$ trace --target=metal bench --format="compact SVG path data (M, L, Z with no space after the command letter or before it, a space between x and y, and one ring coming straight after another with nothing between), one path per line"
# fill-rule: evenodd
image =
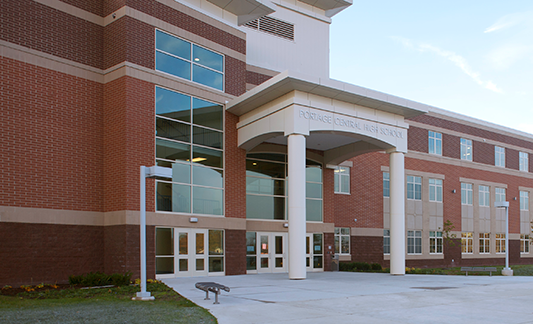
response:
M461 267L461 271L464 272L466 272L466 276L468 276L468 272L489 272L490 274L490 276L492 276L492 272L496 272L497 271L496 267Z
M213 282L199 282L195 284L195 288L202 290L206 292L206 298L203 299L206 300L210 300L209 296L209 292L211 292L215 293L215 300L214 304L219 304L218 299L218 294L219 296L221 290L225 291L230 292L230 288L226 286Z

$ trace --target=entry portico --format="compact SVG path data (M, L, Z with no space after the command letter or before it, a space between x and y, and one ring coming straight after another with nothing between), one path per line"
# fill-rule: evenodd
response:
M403 120L428 112L424 105L404 99L345 83L329 79L314 78L286 71L228 103L226 109L239 117L238 127L238 145L248 151L264 142L287 145L288 167L289 279L306 279L305 247L306 227L306 183L305 179L306 149L313 149L323 152L325 165L337 165L354 156L376 151L384 151L390 154L390 182L391 248L390 267L392 275L401 275L405 273L405 212L404 155L407 151L407 125Z

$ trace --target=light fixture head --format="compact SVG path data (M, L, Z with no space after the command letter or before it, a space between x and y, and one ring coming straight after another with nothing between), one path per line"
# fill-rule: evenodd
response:
M453 188L452 193L456 193L456 190L454 189Z
M357 219L354 219L354 222L357 222Z
M189 219L190 223L197 223L198 222L198 218L194 217L192 217Z
M283 226L284 228L288 228L289 226L289 224L288 223L284 223Z

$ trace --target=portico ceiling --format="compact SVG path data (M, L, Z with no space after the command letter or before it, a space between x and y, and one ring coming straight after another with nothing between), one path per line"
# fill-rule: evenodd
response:
M238 18L238 25L241 25L252 20L265 16L272 13L276 11L276 7L268 0L206 0L221 8L236 15Z
M324 97L346 102L387 112L403 116L405 118L411 118L428 112L429 106L413 101L351 84L327 78L312 77L293 72L285 71L275 76L269 80L247 92L241 96L230 101L226 106L226 110L238 116L245 114L267 103L292 91L297 90L310 93Z

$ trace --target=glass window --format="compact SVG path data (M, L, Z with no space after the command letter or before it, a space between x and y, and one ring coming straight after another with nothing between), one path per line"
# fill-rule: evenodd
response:
M429 179L429 201L438 202L442 202L442 192L443 188L442 184L442 180L438 179Z
M461 203L464 205L472 205L473 203L473 185L471 184L465 183L461 183Z
M161 71L189 80L223 91L224 89L224 57L220 54L166 33L156 29L156 70Z
M496 236L496 253L505 253L506 246L505 245L505 237L506 237L504 233L497 233Z
M350 192L350 168L348 167L344 167L338 166L334 171L334 192L336 193L340 193L349 194Z
M521 234L520 237L521 246L520 251L521 253L525 253L528 254L530 249L530 236L526 234Z
M479 251L481 254L485 254L490 253L490 233L480 233L479 236Z
M487 186L480 185L479 188L479 206L491 207L490 206L490 194L489 187Z
M519 152L519 170L522 171L528 172L529 166L529 162L528 153L523 152Z
M388 172L384 172L383 175L383 196L386 197L390 197L390 175Z
M257 270L256 257L257 253L256 246L257 248L256 239L256 232L247 232L246 235L246 242L247 266L247 270Z
M336 227L334 231L335 236L334 237L335 253L338 254L350 254L350 229L348 228L340 228Z
M461 159L464 160L472 161L472 140L465 139L461 138L460 141Z
M529 192L525 191L520 191L520 210L527 211L529 210Z
M386 229L384 229L383 242L383 253L386 254L390 254L390 230Z
M443 241L442 232L435 231L431 231L429 232L430 246L430 253L433 254L442 254L443 252Z
M502 202L506 201L506 193L505 188L495 188L495 202Z
M194 124L203 126L219 130L223 130L223 107L220 105L196 98L193 98L192 102L193 112L193 122Z
M314 269L318 269L323 268L323 235L321 234L313 234L313 267Z
M428 134L428 142L429 140L428 146L428 150L430 154L433 154L442 155L442 134L437 132L429 131Z
M157 180L156 191L157 196L156 205L156 210L161 211L187 213L197 213L211 215L223 215L223 132L206 126L220 126L222 106L156 86L156 165L172 168L173 172L172 181ZM203 114L194 112L194 117L191 121L191 112L197 107L200 112L203 108L212 112ZM198 120L204 125L196 125L195 121L198 114Z
M472 254L473 252L473 233L471 232L464 232L462 233L461 234L461 245L462 253L465 254Z
M407 238L407 253L410 254L420 254L422 253L421 244L421 231L408 231Z
M407 199L420 200L421 200L421 177L411 176L407 176Z
M193 59L196 64L200 64L207 67L215 70L221 72L223 71L223 56L218 54L196 45L193 45Z
M495 166L505 167L505 148L501 147L495 146Z

